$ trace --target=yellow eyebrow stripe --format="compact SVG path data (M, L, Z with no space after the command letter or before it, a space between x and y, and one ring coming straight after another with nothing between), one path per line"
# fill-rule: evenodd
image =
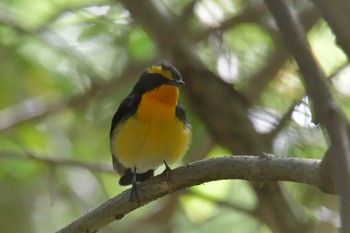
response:
M152 65L154 66L152 66L147 69L147 73L152 74L159 74L166 78L170 80L173 80L174 79L170 71L166 70L165 70L160 66Z

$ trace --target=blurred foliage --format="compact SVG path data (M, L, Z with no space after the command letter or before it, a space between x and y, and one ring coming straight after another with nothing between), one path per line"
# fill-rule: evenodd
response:
M139 26L134 24L129 14L121 5L114 1L73 0L67 1L55 0L47 1L3 0L0 6L0 202L0 232L52 232L61 228L86 212L121 192L124 188L117 185L117 177L109 173L94 171L87 168L60 164L58 160L79 161L83 163L104 164L111 168L109 149L109 129L111 119L122 98L127 95L137 77L124 77L120 75L136 64L147 64L164 59L158 54L155 44ZM255 194L245 181L221 181L203 185L167 197L143 207L106 227L100 232L218 232L270 232L268 228L250 214L256 204ZM265 132L271 130L292 104L301 101L293 113L292 120L274 141L274 151L277 155L310 158L321 158L326 148L326 141L319 126L312 124L308 103L297 68L293 61L288 61L268 86L258 102L251 110L251 118L258 131ZM270 22L266 19L259 23L242 23L233 28L213 34L198 43L197 51L208 67L243 91L251 82L251 76L265 66L268 57L276 51L273 36L268 28ZM350 116L348 78L350 71L349 66L336 73L346 63L346 56L335 44L334 37L325 23L320 20L308 34L315 55L328 75L336 74L329 80L347 116ZM333 232L340 224L336 213L337 199L324 194L312 187L298 184L288 184L287 188L292 195L323 228ZM223 21L252 6L250 1L230 0L203 0L196 3L189 28L194 35L217 26ZM200 120L193 113L183 96L182 101L188 110L193 126L193 143L185 161L227 155L227 151L214 143ZM186 0L160 1L179 16L190 2ZM309 6L300 4L295 6L300 12ZM51 163L39 160L35 157L50 159ZM152 217L162 213L161 221ZM115 79L124 80L116 85Z

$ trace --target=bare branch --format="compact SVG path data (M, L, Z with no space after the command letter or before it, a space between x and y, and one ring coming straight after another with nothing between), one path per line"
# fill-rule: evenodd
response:
M294 57L300 68L305 82L307 92L314 104L315 112L322 125L324 125L332 143L330 152L326 155L332 157L326 161L332 161L332 165L328 167L331 169L325 175L333 175L336 187L341 199L342 232L350 232L350 144L350 140L348 130L348 121L341 111L333 96L327 83L325 75L313 57L306 35L300 22L294 16L290 8L285 0L265 0L266 4L276 19L277 24L287 46Z
M193 15L194 11L194 9L198 1L199 0L191 0L184 8L181 13L180 17L181 21L184 26L188 26L189 25L188 21L190 20Z
M252 76L249 85L245 91L245 94L249 100L250 104L256 103L260 98L263 92L270 81L275 77L278 72L287 61L290 57L289 53L286 50L279 35L274 31L271 30L271 28L268 28L274 40L274 52L268 59L265 66ZM301 15L301 20L303 24L307 31L311 29L315 23L319 18L319 14L315 8L311 8L304 11Z
M80 108L91 101L90 100L97 97L101 97L109 95L111 92L123 87L128 82L136 79L139 75L140 71L150 63L143 64L130 64L119 77L108 81L102 84L94 83L88 91L79 96L74 96L69 99L66 99L53 102L49 102L46 97L44 98L34 98L23 102L0 111L0 131L29 121L41 119L68 107L69 108Z
M350 66L350 64L347 62L345 62L345 63L338 67L327 79L328 80L330 80L331 81L341 73Z
M19 104L0 111L0 131L33 120L37 120L68 107L80 107L91 100L91 99L96 97L96 94L107 96L112 90L115 91L115 87L123 85L127 81L135 79L139 76L139 72L154 61L149 61L148 63L130 64L126 67L124 72L119 77L102 84L97 83L93 83L87 92L79 96L74 96L69 99L65 99L52 102L48 102L46 97L39 97L28 100L26 100ZM93 68L93 67L81 53L67 44L67 42L58 35L53 32L44 25L32 31L27 29L24 25L20 24L17 20L4 12L1 12L4 14L0 14L0 24L8 25L9 26L21 33L29 35L38 40L46 44L52 48L65 55L71 59L83 73L90 77L100 77L98 79L102 80L100 76Z
M159 175L139 184L139 194L141 206L169 194L188 187L211 181L227 179L243 179L258 182L292 181L322 187L322 180L320 179L319 170L320 160L276 157L271 155L264 155L259 157L255 156L227 156L208 159L195 162L172 170L168 184L166 179L163 175ZM99 206L62 229L57 232L62 233L95 232L115 220L121 219L126 214L140 207L135 200L130 200L131 190L129 189Z
M210 28L196 36L195 41L199 41L204 39L216 32L221 32L232 28L237 25L244 23L250 23L255 22L262 18L265 12L266 14L266 10L264 7L260 6L254 6L256 7L251 7L249 8L245 11L239 14L233 16L229 18L222 22L219 26L212 28Z
M283 116L280 120L277 125L272 131L268 133L268 137L270 141L274 139L280 132L282 130L286 127L287 124L290 120L296 106L297 106L300 104L300 100L299 102L296 102L291 105L288 110Z
M47 45L51 48L56 50L59 53L63 54L71 59L70 62L77 65L78 69L81 69L84 73L90 77L101 77L93 68L92 64L90 64L89 60L84 57L78 50L68 44L67 41L45 26L44 25L36 30L29 30L14 17L6 12L1 12L0 19L0 24L7 25L19 32L23 34L28 35L37 40Z
M238 211L251 216L257 218L259 217L254 209L250 209L242 205L237 204L229 202L228 200L222 200L199 192L195 192L191 190L187 191L199 198L212 202L219 206L234 210L234 211Z
M302 100L306 97L305 93L301 99L295 102L290 106L288 110L283 116L278 123L278 124L272 131L268 133L268 138L269 136L270 140L273 140L280 131L286 126L290 119L294 111L295 107L296 107L304 101ZM327 78L327 79L330 83L334 77L335 77L349 66L349 65L350 64L346 63L342 65Z
M350 10L350 2L346 0L313 0L313 3L316 5L336 36L337 42L342 48L347 55L348 59L350 59L350 29L349 24L350 18L349 14Z
M14 152L4 151L0 151L0 159L26 160L30 160L42 163L53 166L62 166L77 167L89 170L95 172L101 172L105 173L116 174L112 167L106 164L102 163L89 163L71 160L69 159L56 158L40 156L34 154L29 152L26 152L22 154L19 154Z
M149 226L151 225L156 226L158 232L173 232L174 222L172 219L177 212L180 203L180 196L186 192L177 192L167 197L166 203L162 202L157 205L157 209L148 214L142 218L138 220L137 224L133 224L127 229L122 233L131 233L140 232L143 226Z

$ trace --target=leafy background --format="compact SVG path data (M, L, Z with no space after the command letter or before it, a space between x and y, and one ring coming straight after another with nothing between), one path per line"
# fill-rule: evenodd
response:
M54 232L101 203L128 188L118 186L116 175L112 173L109 151L109 129L111 119L122 98L128 94L141 71L150 64L165 59L157 50L157 46L142 28L134 22L126 9L118 1L4 0L0 3L0 204L0 232ZM251 98L253 106L248 113L258 132L268 132L276 126L280 118L296 103L291 119L274 140L273 151L276 155L307 158L321 158L328 145L321 128L312 122L308 99L304 96L305 92L296 63L287 57L280 65L271 62L269 58L285 52L277 35L274 23L258 2L251 1L229 0L208 0L196 1L192 11L186 11L193 2L186 0L158 1L174 14L188 18L186 22L189 33L197 43L196 52L208 68ZM218 232L272 232L265 224L254 216L254 208L258 204L255 193L247 182L235 180L207 183L166 197L141 208L104 228L101 232ZM328 77L332 88L346 115L349 116L349 79L350 71L346 57L336 44L334 36L324 21L317 17L309 28L308 37L315 55ZM338 200L335 196L324 194L313 187L292 183L285 183L286 188L296 203L306 211L308 220L312 221L320 232L335 232L339 225ZM187 100L186 89L180 99L189 113L193 127L193 143L182 164L202 158L229 155L230 151L216 144L206 127L194 113ZM259 72L269 67L277 67L276 75L258 95L254 90ZM291 1L295 11L300 13L314 10L309 2ZM241 21L222 26L225 21L250 10L254 12Z

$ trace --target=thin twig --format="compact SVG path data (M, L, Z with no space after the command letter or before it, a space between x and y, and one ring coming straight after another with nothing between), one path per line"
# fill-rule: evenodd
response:
M287 111L282 117L279 121L276 127L268 133L268 137L270 141L270 142L275 139L278 134L284 129L290 120L292 115L294 111L296 106L297 106L302 102L300 101L298 102L296 102L292 103L292 104Z

